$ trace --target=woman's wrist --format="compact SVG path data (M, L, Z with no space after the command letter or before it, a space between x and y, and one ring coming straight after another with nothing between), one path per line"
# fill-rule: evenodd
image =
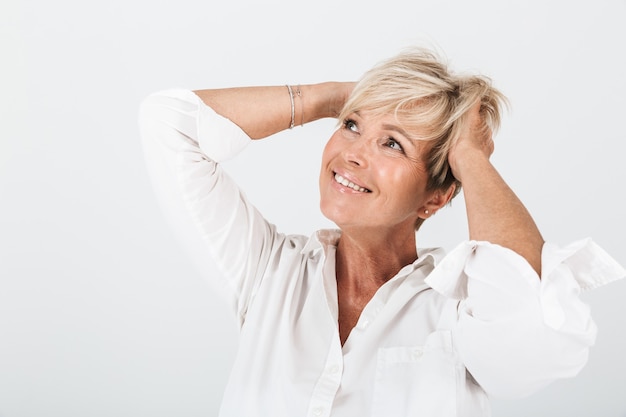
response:
M468 176L476 174L491 166L490 158L485 153L478 150L471 149L455 153L454 157L449 156L448 160L454 176L463 183L463 181Z
M323 83L304 85L300 86L302 105L301 110L305 111L303 115L295 115L296 125L300 119L305 123L324 118L334 118L338 116L352 89L354 83L338 82L323 82ZM298 104L296 100L296 110L298 110Z
M333 82L324 82L319 84L258 87L249 87L196 90L195 93L209 106L219 114L231 120L241 128L253 139L260 139L271 135L287 128L300 125L323 118L337 116L351 90L351 83Z

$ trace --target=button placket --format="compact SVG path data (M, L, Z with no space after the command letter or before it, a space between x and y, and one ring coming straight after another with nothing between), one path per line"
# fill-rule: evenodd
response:
M343 356L339 339L338 331L331 347L327 358L326 363L313 391L310 406L307 415L311 417L315 417L328 416L337 392L341 383L342 372L343 368Z
M328 373L332 375L338 374L340 370L340 366L338 365L333 365L328 368Z
M369 326L370 322L370 319L367 317L363 317L361 320L360 326L359 327L363 329L365 329Z

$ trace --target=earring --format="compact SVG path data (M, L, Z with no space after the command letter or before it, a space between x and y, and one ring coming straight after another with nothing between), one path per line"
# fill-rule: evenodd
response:
M429 210L428 209L424 209L426 210L424 211L427 216L429 214Z

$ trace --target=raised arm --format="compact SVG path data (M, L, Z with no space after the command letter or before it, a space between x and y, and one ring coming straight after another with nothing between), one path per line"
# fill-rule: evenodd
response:
M533 219L523 204L503 179L489 160L494 148L490 130L485 128L480 113L480 102L472 108L468 122L459 140L449 153L449 161L454 175L462 184L468 219L470 239L490 242L511 249L526 259L535 271L540 275L541 269L541 253L544 241Z
M283 87L256 87L194 91L184 90L170 90L150 95L141 104L139 121L146 162L156 193L164 211L181 243L205 276L216 284L242 323L250 301L263 277L265 267L283 244L285 236L278 233L273 225L266 221L228 175L221 168L219 162L231 158L250 142L250 136L261 138L289 127L291 122L291 106L288 88ZM334 116L339 110L334 107L343 105L342 95L350 91L350 83L324 83L300 87L300 96L294 97L294 109L298 124L327 116Z
M327 117L337 117L353 87L354 83L348 82L327 82L317 84L290 86L247 87L220 89L198 90L194 91L204 102L218 113L234 122L253 139L261 139L291 127L293 105L293 125L299 125Z

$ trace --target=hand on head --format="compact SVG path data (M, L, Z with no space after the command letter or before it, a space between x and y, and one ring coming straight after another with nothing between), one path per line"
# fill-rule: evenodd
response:
M458 139L451 148L448 155L448 160L454 176L460 181L462 181L462 168L464 162L472 163L476 158L482 158L489 159L494 150L494 143L492 137L492 131L486 123L481 102L477 101L467 112L463 117L461 122L462 126Z
M351 94L357 82L336 82L335 85L334 94L329 102L329 114L333 115L333 117L338 117Z

